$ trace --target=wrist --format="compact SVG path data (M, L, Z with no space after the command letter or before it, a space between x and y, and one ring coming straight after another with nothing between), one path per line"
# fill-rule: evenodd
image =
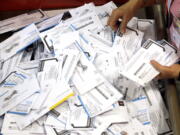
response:
M173 78L180 80L180 70L179 69L176 69L177 70L172 72L172 74L174 77ZM174 75L173 74L174 74Z

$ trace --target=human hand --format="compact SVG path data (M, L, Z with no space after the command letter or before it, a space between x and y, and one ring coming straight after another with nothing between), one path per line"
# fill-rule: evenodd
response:
M125 33L127 24L129 20L133 17L136 11L142 6L143 2L142 0L131 0L129 1L120 7L112 11L112 13L108 20L108 23L107 23L112 29L116 30L119 26L117 26L117 22L121 17L122 19L121 25L120 27L120 31L123 33Z
M157 77L156 75L156 79L167 79L178 78L180 70L180 64L174 64L171 66L164 66L153 60L152 59L151 63L154 68L160 72L160 73Z

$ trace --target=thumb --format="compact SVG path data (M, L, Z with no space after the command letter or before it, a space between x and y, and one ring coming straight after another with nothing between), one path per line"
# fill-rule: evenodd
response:
M106 23L114 29L116 29L117 25L116 27L116 24L119 18L123 16L123 14L121 10L117 9L113 10L113 11L111 15L108 20L108 23Z
M164 71L165 69L163 68L166 68L154 60L151 60L150 62L153 67L160 72Z

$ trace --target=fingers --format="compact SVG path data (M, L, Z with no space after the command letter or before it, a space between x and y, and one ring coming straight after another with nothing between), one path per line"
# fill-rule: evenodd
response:
M151 63L154 68L160 72L164 72L162 71L166 70L165 67L160 64L154 60L152 60Z
M154 78L158 80L161 79L171 78L170 70L169 67L163 66L154 60L152 60L151 63L154 68L160 72L159 75L158 75Z
M111 28L115 30L116 28L117 30L116 22L119 21L117 20L123 16L123 15L122 11L118 9L117 9L113 10L113 11L111 15L108 20L108 23L107 23Z
M154 60L150 61L153 67L161 73L154 78L158 80L163 78L162 75L161 71L162 72L164 68L164 67Z
M126 31L126 27L129 20L129 18L131 18L129 14L125 11L124 10L123 8L119 8L114 10L113 11L111 15L108 20L107 25L109 25L112 29L116 30L119 26L117 26L117 22L121 17L122 19L121 26L120 27L120 31L123 33L127 32Z
M126 28L128 21L127 17L125 16L124 16L121 23L120 30L123 34L124 33L126 32Z

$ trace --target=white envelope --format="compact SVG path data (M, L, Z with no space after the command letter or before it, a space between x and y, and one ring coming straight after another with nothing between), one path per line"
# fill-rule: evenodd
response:
M35 25L33 24L30 25L18 32L14 34L10 37L4 41L0 43L0 58L3 62L4 61L8 59L18 53L23 50L32 43L40 38L39 35L39 33Z
M16 30L24 27L32 23L35 23L43 20L47 18L47 15L41 10L36 10L17 16L4 20L0 21L0 34L7 32Z
M3 125L1 133L6 134L12 135L12 134L14 135L15 134L19 135L18 134L20 135L29 134L27 135L32 134L43 134L45 133L44 130L43 126L38 123L39 122L34 122L34 123L23 130L21 130L19 129L15 120L18 116L19 115L9 113L8 112L5 116Z
M30 96L36 92L38 92L40 89L36 76L34 75L27 74L25 71L19 71L13 72L3 81L1 86L0 89L1 93L0 100L1 102L0 107L1 105L0 115L4 114L5 113L16 106L17 105Z

